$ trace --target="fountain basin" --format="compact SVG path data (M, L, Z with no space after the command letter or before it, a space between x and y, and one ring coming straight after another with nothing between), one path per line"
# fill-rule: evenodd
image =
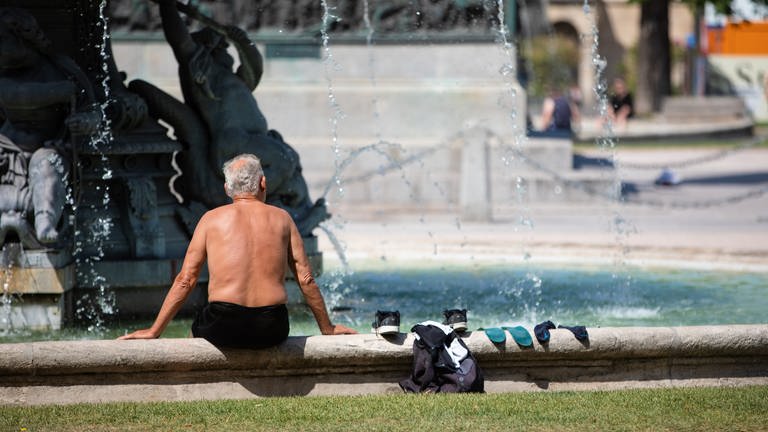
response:
M122 340L39 342L0 345L0 404L22 405L117 402L122 401L172 401L210 399L243 399L274 396L305 395L343 395L397 393L401 391L397 383L408 376L411 366L413 335L400 334L388 340L373 334L366 335L291 337L280 346L263 350L218 349L203 339ZM551 330L551 341L545 347L535 342L533 348L521 349L508 337L506 343L493 345L479 330L465 334L464 340L485 372L486 392L561 390L584 390L687 386L768 385L768 324L676 327L589 328L589 342L581 343L566 329Z

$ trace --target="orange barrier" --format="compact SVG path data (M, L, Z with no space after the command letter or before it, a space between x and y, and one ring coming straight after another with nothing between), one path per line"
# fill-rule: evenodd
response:
M707 29L707 54L760 55L768 55L768 22L752 22L744 21L739 23L732 22L726 23L725 27L711 27Z

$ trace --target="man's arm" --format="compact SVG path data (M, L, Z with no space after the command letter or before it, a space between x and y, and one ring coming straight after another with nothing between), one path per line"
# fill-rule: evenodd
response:
M555 105L554 99L548 96L543 103L542 110L542 114L540 128L542 130L546 130L549 126L552 120L552 116L554 111Z
M206 259L206 219L204 215L196 228L189 246L180 272L176 277L163 303L156 319L150 328L136 331L132 333L118 338L122 340L129 339L150 339L159 337L176 314L180 309L195 286L202 267Z
M290 219L290 239L288 255L288 261L290 269L294 276L304 296L306 301L314 316L323 335L355 334L357 332L345 326L332 324L328 315L324 300L317 284L314 279L310 265L304 249L303 241L295 224Z

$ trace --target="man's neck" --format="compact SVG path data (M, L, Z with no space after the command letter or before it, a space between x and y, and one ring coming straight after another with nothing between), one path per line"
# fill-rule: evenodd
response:
M260 201L257 196L250 194L245 193L243 194L239 194L233 197L233 202L238 202L240 201L245 202L256 201Z

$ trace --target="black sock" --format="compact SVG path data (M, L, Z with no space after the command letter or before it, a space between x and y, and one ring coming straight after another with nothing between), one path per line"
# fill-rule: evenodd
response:
M537 339L541 344L549 342L550 336L549 329L555 329L556 327L552 322L548 320L539 324L534 327L534 332Z
M564 328L569 330L573 333L577 340L583 341L588 339L588 334L585 326L569 326L559 325L558 328Z

